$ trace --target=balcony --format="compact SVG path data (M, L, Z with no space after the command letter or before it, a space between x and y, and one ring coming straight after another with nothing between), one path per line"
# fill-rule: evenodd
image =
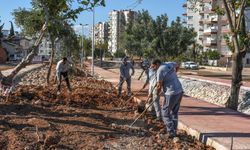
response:
M211 16L210 20L213 22L217 22L218 20L218 15L214 16Z
M206 14L214 14L216 12L210 9L205 9L204 12Z
M186 16L187 16L187 13L185 12L181 15Z
M185 8L186 6L187 8L187 3L185 3L181 6Z
M205 20L204 23L206 24L210 24L218 22L218 16L214 16L210 17L210 18Z
M209 37L208 39L207 37L206 43L216 44L217 42L217 38L215 37Z
M199 35L199 39L201 40L205 37L203 35Z
M213 47L217 46L217 43L204 43L204 46L207 47Z
M200 31L204 31L204 28L200 27L199 30Z
M214 0L203 0L203 3L209 3L213 1Z
M204 35L206 35L217 34L217 27L212 27L204 30Z
M213 38L207 38L205 44L206 47L215 46L217 45L217 40L214 36Z

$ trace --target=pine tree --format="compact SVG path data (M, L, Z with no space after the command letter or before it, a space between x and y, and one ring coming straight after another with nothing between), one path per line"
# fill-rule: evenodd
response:
M13 25L12 21L10 21L11 25L9 36L9 38L12 38L15 34Z

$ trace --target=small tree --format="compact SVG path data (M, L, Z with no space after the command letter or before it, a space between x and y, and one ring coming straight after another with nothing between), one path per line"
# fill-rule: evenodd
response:
M106 57L104 56L106 52L107 54L108 48L108 42L106 41L103 43L101 42L96 45L96 49L95 54L97 56L100 58L100 66L102 66L103 57Z
M214 51L210 50L207 52L208 59L212 60L216 60L220 59L220 53L218 51Z
M9 38L11 38L15 36L14 28L13 25L12 21L10 21L11 25L9 36Z

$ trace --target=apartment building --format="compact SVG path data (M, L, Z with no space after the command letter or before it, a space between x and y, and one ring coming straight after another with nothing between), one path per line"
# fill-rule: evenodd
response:
M225 38L230 32L228 21L226 14L224 15L218 15L215 11L216 7L222 8L224 7L223 2L220 0L204 0L201 2L194 3L191 1L187 1L183 5L186 11L182 14L187 18L184 21L184 22L188 28L194 28L194 29L197 33L197 35L196 40L198 44L202 45L203 48L200 50L204 52L210 50L215 50L219 52L224 60L226 60L226 58L230 58L232 53L231 52L226 43ZM250 29L250 23L247 19L246 24L246 25L248 32ZM250 17L250 13L249 9L246 9L245 14Z
M109 36L108 47L109 51L113 54L118 50L119 50L119 39L121 35L122 32L124 32L126 24L127 24L132 21L133 21L136 15L136 13L135 11L127 10L114 10L109 13Z
M101 43L105 43L103 42L108 41L109 25L107 22L100 22L94 26L95 30L94 29L95 33L94 32L95 39L95 44ZM93 32L92 34L93 28L93 26L90 31L90 36L92 40Z
M203 46L202 52L203 51L212 50L216 50L220 52L223 55L231 55L231 54L228 48L226 46L223 36L224 32L225 34L229 32L228 28L228 24L226 19L226 16L220 16L214 11L215 7L220 6L221 8L222 4L221 1L207 0L203 0L203 2L192 3L192 1L188 1L182 6L186 8L186 12L182 15L186 16L186 21L187 27L192 28L197 32L197 38L196 36L197 43Z

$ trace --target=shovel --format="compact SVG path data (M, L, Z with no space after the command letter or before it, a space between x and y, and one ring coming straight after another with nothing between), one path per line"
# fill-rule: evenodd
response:
M143 107L144 111L142 111L142 112L134 121L130 126L131 127L135 124L137 120L143 116L152 105L154 103L155 99L144 109ZM151 98L152 97L148 97L146 101L147 104L148 102ZM152 93L154 90L156 86L157 85L155 85L152 90L150 94L152 94ZM139 107L138 108L139 110Z
M149 107L145 107L147 108L135 119L133 123L131 123L130 127L132 127L137 121L139 119L143 116L152 105L153 104L155 100L154 100L147 106ZM148 97L147 101L151 98L149 97Z

